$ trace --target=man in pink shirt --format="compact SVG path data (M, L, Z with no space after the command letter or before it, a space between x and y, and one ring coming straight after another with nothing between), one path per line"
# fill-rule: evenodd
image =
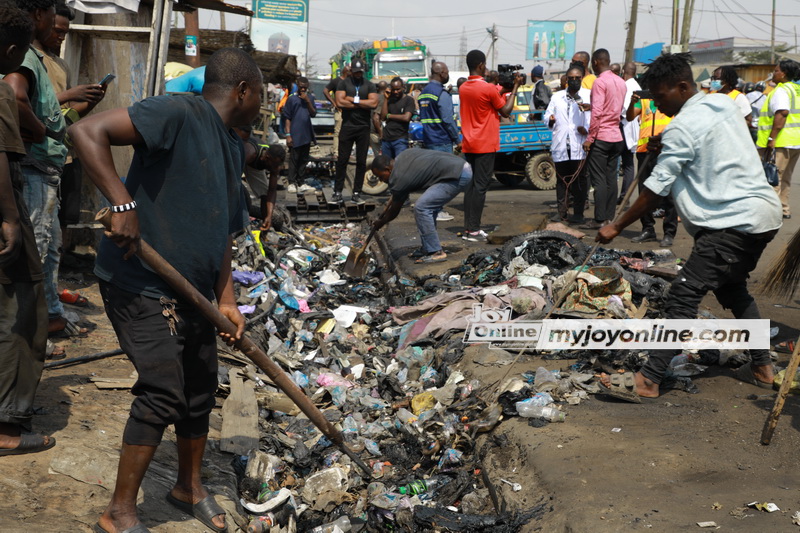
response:
M617 161L625 147L625 143L620 127L621 116L627 87L624 81L610 70L610 57L607 49L597 49L592 56L592 69L598 76L591 90L591 120L588 137L583 146L588 153L586 168L591 184L594 188L595 210L594 219L580 226L581 229L598 229L613 219L618 195L617 176Z

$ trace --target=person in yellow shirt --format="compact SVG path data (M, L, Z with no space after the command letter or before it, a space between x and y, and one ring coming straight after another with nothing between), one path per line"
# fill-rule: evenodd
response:
M672 119L659 110L652 99L640 98L636 91L631 94L631 101L626 113L626 117L629 122L635 120L639 117L640 123L636 154L639 167L647 163L647 167L640 171L639 192L644 187L643 183L650 174L656 163L655 157L651 157L648 163L647 156L647 147L650 137L660 136L663 131ZM664 210L663 221L663 237L659 244L662 247L671 247L678 228L678 218L676 209L671 195L662 197L660 208ZM655 218L652 212L648 212L639 219L642 225L642 233L632 238L631 242L638 243L656 241Z
M574 54L572 58L572 63L580 63L583 65L585 74L582 83L582 88L591 90L595 80L596 80L597 76L591 73L589 66L590 58L590 54L585 51L579 51Z

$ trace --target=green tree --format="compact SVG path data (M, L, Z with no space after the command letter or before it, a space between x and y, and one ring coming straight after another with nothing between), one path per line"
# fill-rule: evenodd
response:
M755 64L765 64L771 62L771 50L757 50L759 51L741 52L738 54L742 63ZM775 53L778 57L780 54L790 52L794 47L784 44L784 45L775 45Z

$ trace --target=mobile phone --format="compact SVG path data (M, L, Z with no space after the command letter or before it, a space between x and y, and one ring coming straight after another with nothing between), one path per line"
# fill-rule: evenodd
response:
M108 84L116 78L117 77L113 74L109 73L97 84L100 85L106 85Z
M651 99L653 98L651 92L648 90L640 90L638 91L633 91L633 94L637 95L640 99Z

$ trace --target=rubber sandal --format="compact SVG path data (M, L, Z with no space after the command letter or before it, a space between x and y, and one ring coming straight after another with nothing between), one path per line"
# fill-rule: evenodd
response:
M53 437L49 436L49 444L44 444L43 439L44 435L32 434L20 434L20 442L17 447L10 449L0 449L0 456L23 455L23 454L36 453L47 450L55 446L57 440Z
M48 339L46 345L46 360L60 360L66 358L66 351L64 347L57 345Z
M82 307L86 307L89 303L88 299L80 295L80 293L76 291L69 291L68 289L64 289L59 295L59 299L61 302Z
M48 332L48 337L63 339L80 336L81 337L85 337L89 331L87 328L81 327L64 317L65 323L64 329Z
M124 530L120 533L150 533L149 529L147 528L140 522L130 528ZM92 528L95 533L110 533L101 526L100 526L99 522L94 524Z
M633 403L641 403L642 399L636 392L634 376L633 372L626 372L623 374L614 374L610 375L611 386L607 387L602 382L598 382L599 388L607 395L625 401Z
M166 497L166 501L181 511L195 518L209 528L218 533L222 533L227 531L227 527L220 528L213 523L212 518L218 515L226 515L226 511L220 507L211 494L196 504L192 504L176 499L171 493L167 493Z
M734 371L735 377L741 381L765 389L772 390L775 388L774 383L768 383L758 380L752 372L751 363L747 363L738 369ZM773 373L776 374L774 364L773 366Z
M417 264L425 264L440 263L446 261L447 257L434 258L434 255L426 255L419 258L414 262Z
M408 257L414 259L418 259L423 257L428 254L426 254L421 248L419 248L408 254Z

